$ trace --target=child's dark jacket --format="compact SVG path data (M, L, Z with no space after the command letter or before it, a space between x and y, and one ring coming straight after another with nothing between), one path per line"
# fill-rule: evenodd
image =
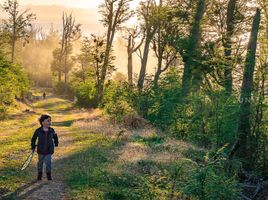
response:
M34 149L36 145L35 146L37 137L38 138L37 147L37 153L40 154L53 154L54 152L54 145L57 146L58 146L58 139L57 135L54 130L53 128L49 128L49 131L46 138L45 135L46 135L43 129L43 127L39 127L41 128L36 129L33 136L31 140L31 148Z

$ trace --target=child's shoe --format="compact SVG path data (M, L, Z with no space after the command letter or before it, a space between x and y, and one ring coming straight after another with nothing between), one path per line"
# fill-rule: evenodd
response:
M47 173L47 180L52 180L51 173Z
M39 172L38 175L37 180L41 180L42 178L42 172Z

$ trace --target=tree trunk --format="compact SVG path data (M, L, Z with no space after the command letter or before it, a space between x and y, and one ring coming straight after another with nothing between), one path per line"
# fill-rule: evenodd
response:
M131 52L128 56L128 81L129 85L133 85L133 76L132 78L133 74L133 59L132 54Z
M106 44L106 49L104 59L104 61L100 76L100 83L98 88L99 88L97 100L98 104L102 103L103 97L103 93L104 85L106 77L107 69L109 64L110 58L110 54L114 37L116 26L115 28L116 21L112 21L112 19L113 18L109 19L109 25L107 33ZM110 17L112 17L112 16L112 12L111 11Z
M131 87L133 84L133 58L132 53L133 55L133 50L131 44L132 44L132 40L135 40L133 39L135 38L131 39L133 38L130 36L129 35L128 41L128 45L127 49L128 55L128 62L127 66L128 72L128 82Z
M160 77L161 73L161 71L157 70L157 71L154 76L154 82L153 80L154 86L156 89L158 86L158 81Z
M12 42L11 40L12 44L12 49L11 60L12 64L14 62L15 52L15 38L13 34L12 38ZM14 34L15 34L15 33L14 32Z
M66 47L65 45L66 50L65 50L64 65L64 94L66 95L68 91L67 80L67 72L68 74L67 69L67 53L68 49L67 51L68 47L67 42L66 43Z
M143 87L144 83L144 79L145 79L147 63L148 59L150 44L152 37L151 35L147 35L146 37L144 49L142 62L141 63L141 67L139 75L138 84L138 89L141 91Z
M161 30L162 28L162 24L161 21L158 25L157 36L158 34L157 43L157 47L158 47L156 51L159 51L156 54L156 56L158 60L157 70L156 70L153 82L154 84L154 88L157 88L158 86L158 81L160 76L162 72L162 64L164 51L166 44L166 42L161 43L163 42L161 40L162 34ZM162 0L161 0L159 2L159 6L161 9L163 2Z
M98 104L102 103L103 97L103 93L104 85L106 77L107 70L109 63L110 52L111 50L113 39L111 39L110 44L107 44L105 56L103 65L100 76L100 81L98 95L98 99L97 97Z
M12 35L11 43L12 47L11 57L11 61L12 63L14 62L15 52L16 35L16 31L17 25L16 21L17 11L17 5L15 1L14 4L14 13L12 13L13 20Z
M183 96L187 96L190 92L190 88L191 88L193 84L195 88L197 91L200 87L201 81L202 80L201 75L201 71L197 64L196 65L196 61L198 58L198 49L200 45L201 31L201 21L203 17L205 10L205 0L199 0L195 16L195 18L191 31L189 39L189 43L188 45L185 66L184 64L184 69L182 81L182 90Z
M97 102L98 106L99 105L102 103L103 95L104 84L103 81L100 81L97 87L98 87Z
M258 8L253 21L250 38L248 45L247 54L245 63L245 67L243 75L243 80L241 89L240 102L240 111L238 123L237 141L236 146L237 156L243 160L243 165L246 169L250 169L252 164L250 163L252 154L251 149L251 127L250 123L251 111L251 95L253 87L253 80L256 55L257 39L260 22L260 11Z
M226 37L224 41L224 55L227 62L226 69L225 67L224 74L225 78L224 80L224 84L226 95L229 96L232 94L232 81L233 83L232 76L232 61L231 57L232 53L232 37L234 29L234 19L236 3L236 0L230 0L228 4L227 16L226 25L227 23L227 28Z
M191 58L187 58L185 63L184 66L182 81L182 96L184 96L184 97L188 95L191 87L191 80L192 76L191 75L191 71L190 67L192 64Z
M162 62L163 58L162 55L163 57L163 52L160 52L159 50L158 65L157 70L154 76L154 82L153 80L154 86L156 89L158 86L158 81L162 72Z
M58 74L58 82L61 82L61 71L59 71Z

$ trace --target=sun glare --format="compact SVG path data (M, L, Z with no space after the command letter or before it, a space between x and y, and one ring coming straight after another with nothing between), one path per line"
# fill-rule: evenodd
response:
M90 0L79 0L81 1L77 1L71 5L69 5L73 7L86 8L97 8L98 6L101 2L102 1Z

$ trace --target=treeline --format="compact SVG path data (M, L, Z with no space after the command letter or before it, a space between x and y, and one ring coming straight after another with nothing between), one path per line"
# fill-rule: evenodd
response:
M29 27L31 27L31 21L35 19L35 15L31 13L27 10L23 11L19 11L18 2L9 0L4 2L1 6L1 12L7 13L8 18L2 21L0 28L0 119L6 118L8 109L14 107L15 104L15 100L24 100L28 93L30 85L30 81L27 75L20 65L15 59L16 55L15 54L18 43L24 44L28 42L29 36Z
M54 60L51 66L58 78L58 87L75 95L79 104L85 106L101 106L118 120L130 115L140 115L149 120L170 135L190 141L210 149L216 149L226 146L225 153L229 164L228 168L232 168L232 160L238 159L241 163L239 174L241 179L251 172L255 172L260 176L267 175L267 161L266 104L265 99L266 95L267 47L267 1L261 1L250 4L244 1L231 0L221 1L198 0L194 1L174 1L170 0L157 2L150 0L142 1L136 11L130 9L128 0L119 0L113 1L105 0L98 9L102 17L101 21L106 29L105 35L93 35L89 38L85 38L82 43L81 54L72 59L72 44L80 35L80 25L76 23L72 15L63 15L64 32L60 46L54 52ZM127 45L126 50L128 57L128 63L126 67L128 71L127 79L120 76L116 78L111 78L116 67L113 63L114 59L113 46L115 36L123 33ZM157 62L154 74L147 74L147 68L153 66L147 66L150 51L154 52ZM138 75L133 74L133 56L135 52L140 58L140 71ZM138 26L130 27L125 27L124 23L136 16ZM76 63L76 68L71 68ZM60 78L64 75L64 81Z

